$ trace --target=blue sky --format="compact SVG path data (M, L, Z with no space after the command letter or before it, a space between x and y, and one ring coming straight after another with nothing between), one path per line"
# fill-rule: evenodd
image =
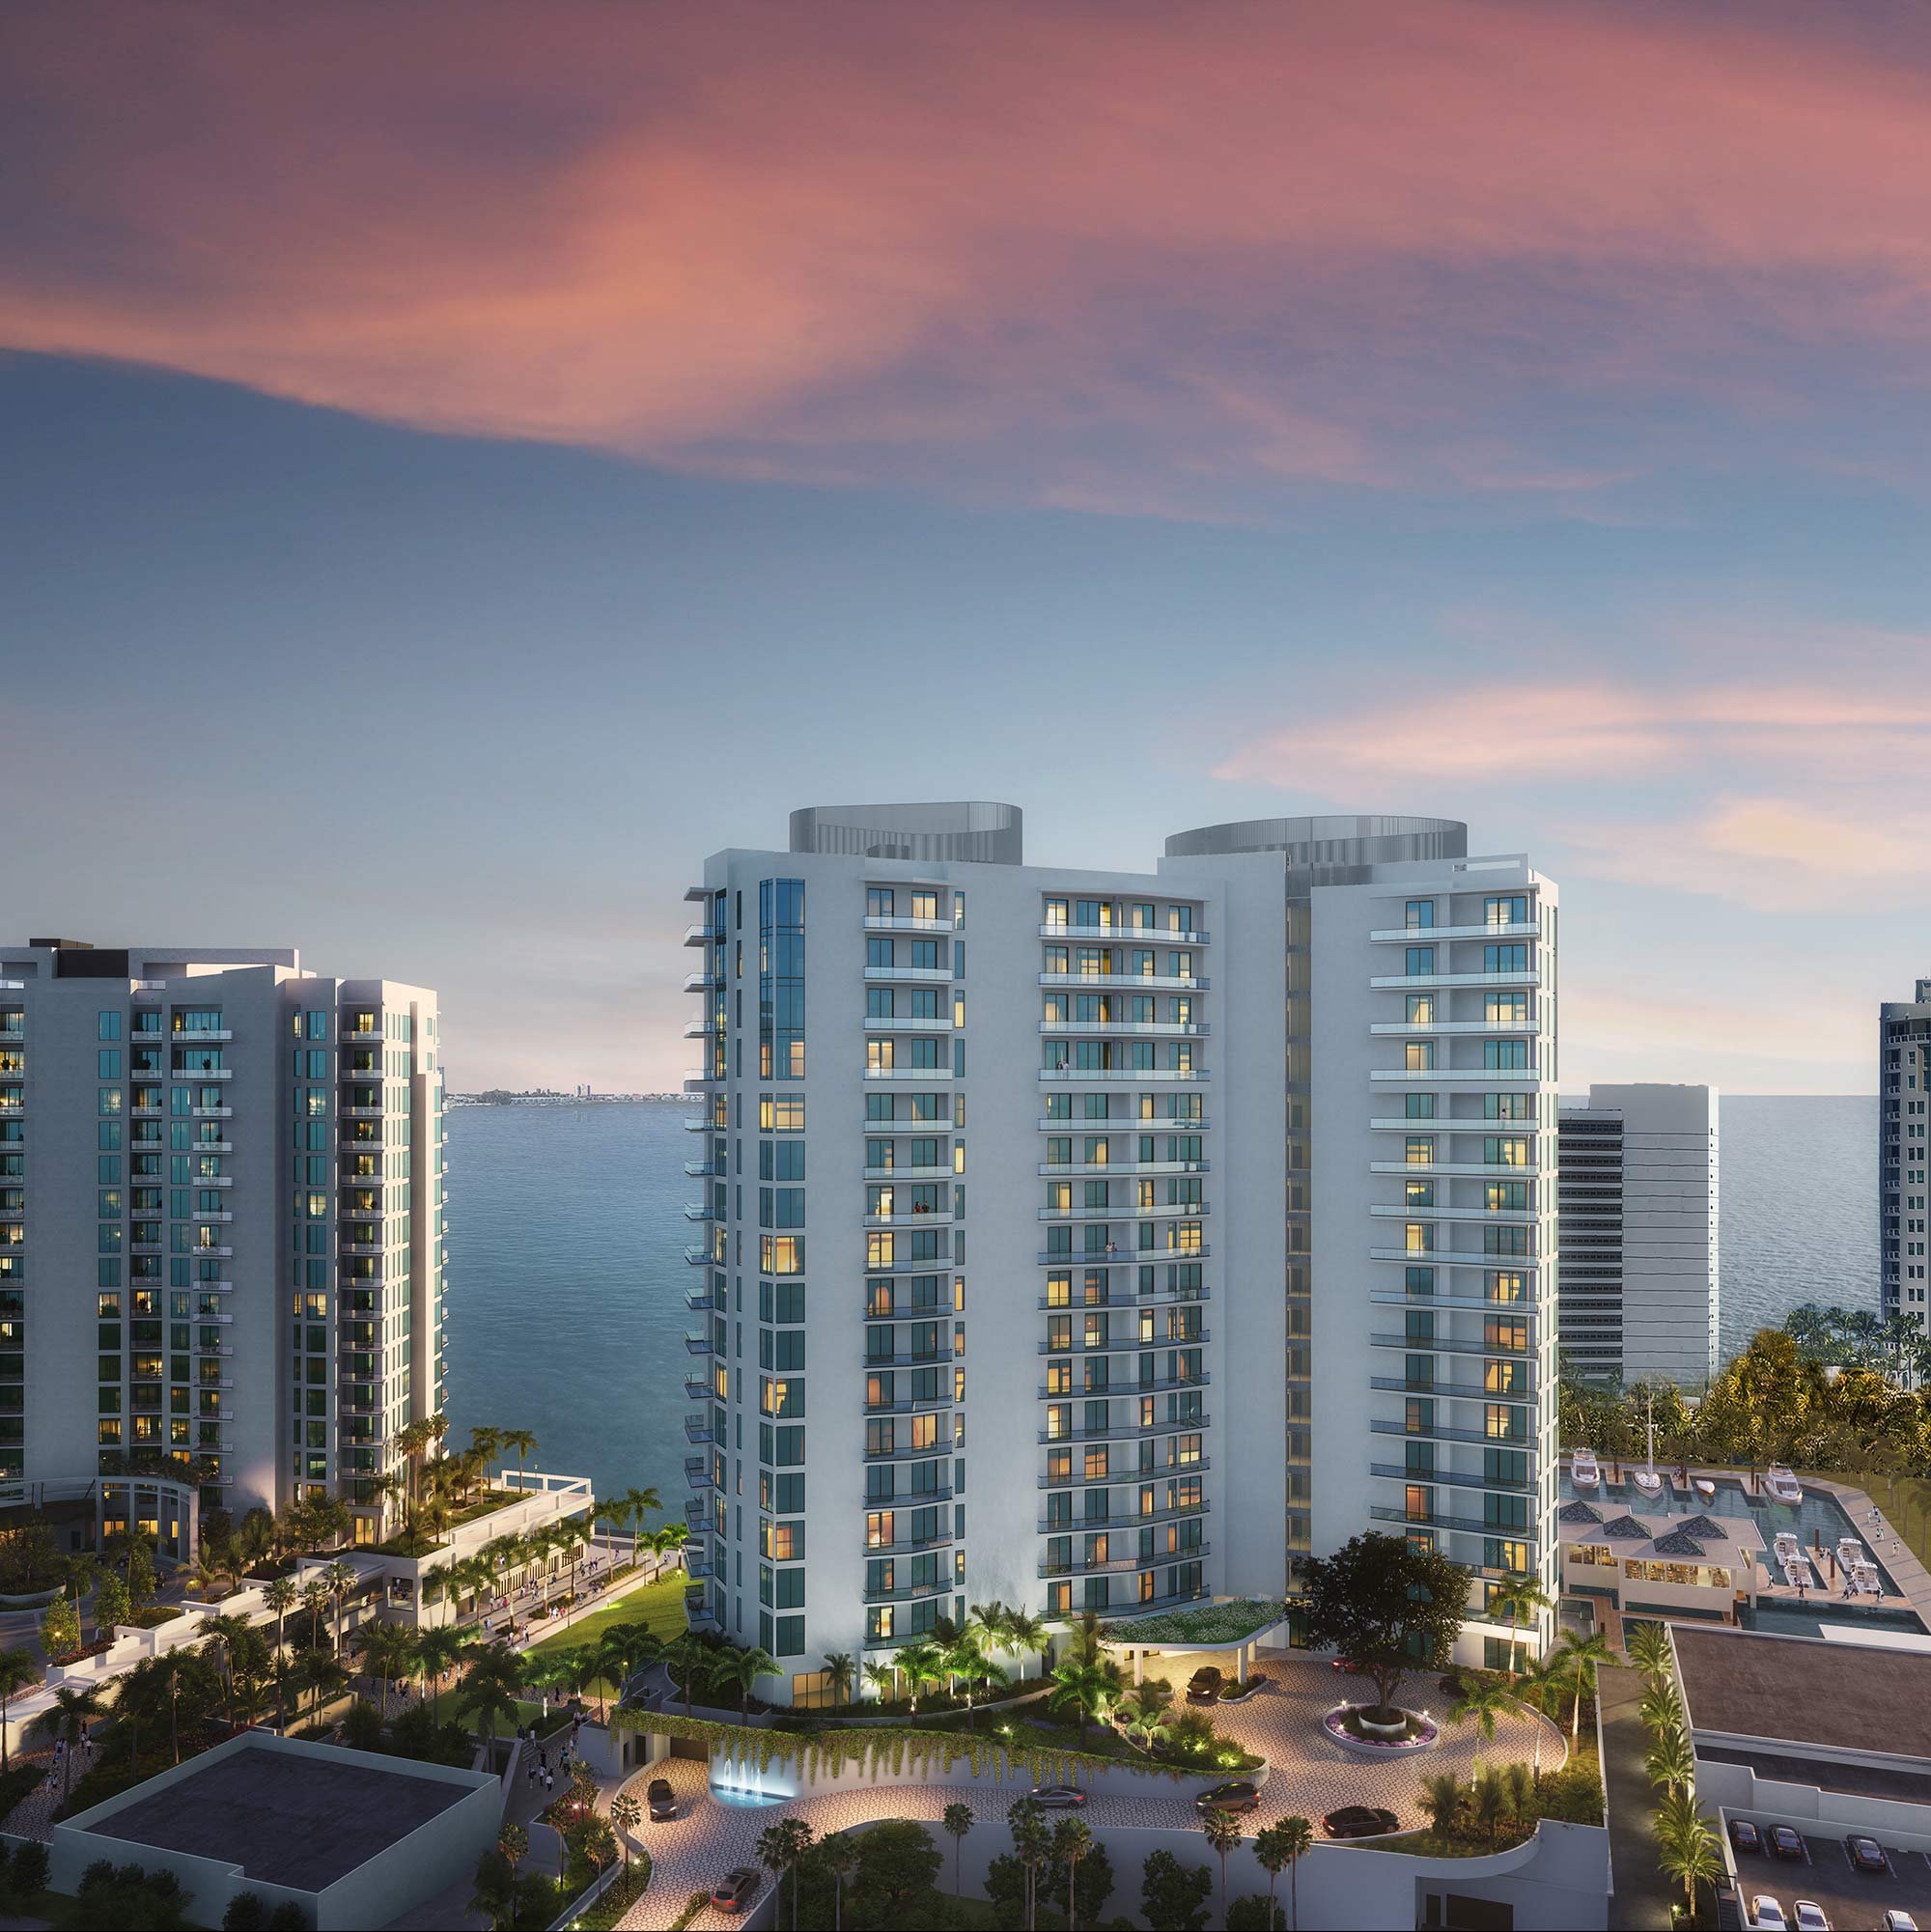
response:
M514 9L479 4L461 46L399 14L379 71L340 15L102 14L83 4L21 16L0 98L0 644L6 673L13 927L96 938L297 943L315 966L435 983L457 1082L672 1086L685 1063L681 890L715 846L781 842L792 805L862 797L985 796L1022 803L1036 860L1146 865L1171 829L1273 811L1414 810L1467 818L1479 848L1528 851L1565 891L1565 1078L1708 1078L1741 1091L1869 1090L1876 1004L1931 970L1931 667L1924 562L1931 356L1931 55L1907 12L1829 23L1795 9L1398 4L1404 31L1368 35L1351 15L1230 10L1184 36L1164 9L989 5L964 29L942 11L713 9L648 33L640 10L565 7L533 47Z

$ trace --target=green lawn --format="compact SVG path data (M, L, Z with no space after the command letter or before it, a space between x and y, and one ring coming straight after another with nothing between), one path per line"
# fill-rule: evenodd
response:
M1863 1475L1854 1471L1799 1471L1800 1477L1812 1473L1862 1491L1876 1503L1921 1563L1931 1570L1931 1480L1901 1475L1892 1486L1882 1474ZM1862 1540L1862 1525L1853 1525L1853 1532Z
M681 1573L672 1579L637 1588L609 1601L556 1635L531 1646L531 1655L596 1645L607 1628L642 1621L661 1641L668 1642L685 1632L684 1596L685 1581Z

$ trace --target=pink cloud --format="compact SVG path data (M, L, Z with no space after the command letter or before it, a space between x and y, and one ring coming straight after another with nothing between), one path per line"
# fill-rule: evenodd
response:
M1822 349L1917 381L1931 358L1931 84L1922 48L1646 8L1400 3L1371 10L1044 8L987 4L970 9L555 8L467 6L460 34L428 9L367 18L323 10L51 9L10 20L10 80L0 80L0 173L25 201L0 269L0 344L156 364L434 430L560 440L737 474L993 480L1055 501L1199 509L1258 484L1594 496L1628 472L1624 461L1576 460L1531 401L1557 397L1622 421L1628 393L1690 392L1757 418L1798 406L1783 358Z

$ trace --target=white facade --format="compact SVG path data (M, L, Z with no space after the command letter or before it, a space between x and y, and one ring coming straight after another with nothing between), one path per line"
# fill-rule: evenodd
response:
M708 860L687 942L701 951L692 1174L697 1181L687 1377L693 1613L780 1658L794 1697L813 1696L826 1652L878 1659L943 1616L993 1598L1051 1616L1292 1590L1297 1554L1396 1525L1491 1576L1525 1567L1553 1581L1554 890L1522 860L1464 861L1462 828L1432 821L1273 821L1179 835L1151 875L1024 867L1011 807L865 806L795 814L793 852L726 851ZM1400 948L1425 902L1433 957L1417 968ZM1506 986L1506 1025L1483 1000ZM1484 946L1520 948L1493 970Z
M1564 1106L1560 1117L1560 1204L1563 1225L1560 1341L1578 1373L1631 1382L1660 1376L1700 1389L1719 1368L1719 1091L1709 1086L1640 1083L1592 1086L1587 1105Z
M0 950L0 1320L13 1325L13 1354L0 1354L0 1476L59 1494L78 1480L145 1472L194 1473L204 1505L240 1511L326 1491L359 1507L358 1535L380 1534L379 1479L396 1464L395 1432L441 1407L443 1392L441 1084L434 994L385 980L337 980L302 972L294 950L105 948L38 939Z
M1879 1200L1882 1315L1898 1315L1931 1330L1931 1303L1927 1303L1927 1268L1931 1268L1931 1237L1927 1237L1927 1173L1931 1173L1931 979L1919 979L1912 1002L1885 1002L1880 1011Z

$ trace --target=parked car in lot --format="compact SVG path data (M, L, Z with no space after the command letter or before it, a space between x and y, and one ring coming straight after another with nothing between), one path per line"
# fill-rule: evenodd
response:
M1062 1785L1036 1786L1029 1794L1033 1802L1046 1808L1075 1808L1085 1806L1088 1794L1077 1787Z
M1732 1845L1737 1854L1761 1855L1763 1848L1761 1835L1755 1823L1746 1819L1735 1818L1730 1821L1729 1830Z
M1897 1909L1888 1909L1883 1915L1881 1922L1882 1932L1917 1932L1917 1922L1910 1913Z
M1763 1932L1788 1932L1788 1924L1778 1901L1771 1895L1757 1895L1752 1898L1749 1916L1750 1921Z
M654 1821L669 1820L676 1816L676 1803L674 1789L667 1778L658 1778L651 1779L647 1788L648 1816Z
M734 1915L744 1911L753 1900L759 1889L763 1874L758 1867L745 1866L732 1869L711 1891L711 1904L716 1910Z
M1389 1834L1397 1830L1399 1822L1394 1812L1384 1808L1357 1806L1342 1807L1328 1814L1322 1819L1322 1830L1327 1836L1337 1839L1350 1839Z
M1805 1862L1806 1856L1802 1836L1794 1828L1784 1825L1776 1825L1769 1828L1768 1839L1771 1852L1777 1858L1791 1862Z
M1193 1673L1187 1687L1186 1695L1187 1701L1194 1703L1214 1703L1218 1699L1223 1679L1220 1671L1215 1666L1205 1666Z
M1881 1846L1871 1837L1852 1834L1845 1838L1846 1851L1854 1866L1863 1872L1886 1874L1889 1872L1889 1861Z
M1245 1813L1257 1809L1259 1805L1259 1791L1251 1781L1235 1779L1196 1795L1196 1808L1202 1812L1215 1811Z
M1795 1922L1799 1932L1833 1932L1832 1922L1820 1907L1815 1902L1800 1899L1794 1903Z

